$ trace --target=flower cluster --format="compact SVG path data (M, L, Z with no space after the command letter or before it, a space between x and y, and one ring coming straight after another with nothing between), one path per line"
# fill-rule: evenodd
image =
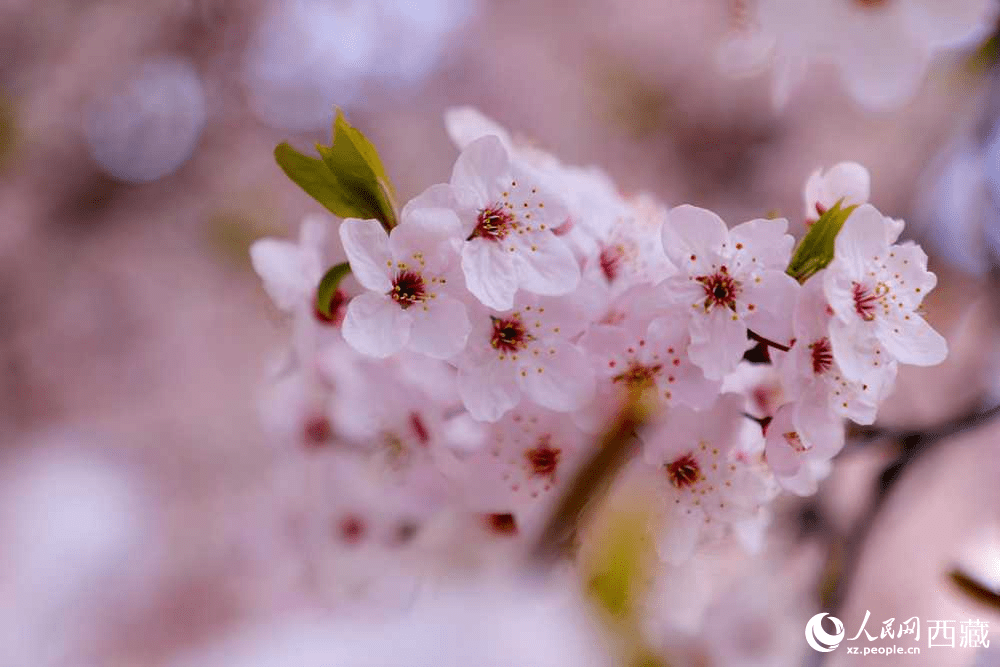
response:
M915 95L933 58L938 52L967 45L985 37L996 20L997 10L992 0L953 0L946 2L919 0L816 0L806 3L795 0L732 0L734 29L720 49L719 60L724 69L737 74L752 73L768 65L773 67L772 97L778 106L785 105L795 88L804 81L812 63L826 63L835 66L850 96L866 107L880 109L899 107Z
M403 493L417 522L445 509L481 517L483 530L498 535L527 535L549 511L579 465L595 453L598 433L615 418L627 397L641 395L653 412L652 423L640 431L641 454L629 464L655 474L664 524L657 551L670 562L684 561L707 539L732 532L748 545L759 543L769 503L781 488L811 494L844 442L844 419L869 425L893 384L898 364L935 365L946 356L946 342L924 321L919 306L936 281L919 246L898 240L903 225L868 204L868 172L858 164L842 164L812 175L805 189L806 224L832 233L832 258L807 275L789 275L796 244L784 219L756 219L730 227L713 212L685 204L669 209L647 196L623 196L601 171L568 166L511 135L472 109L456 109L447 114L447 127L461 151L448 182L433 185L404 205L395 226L376 220L345 219L339 225L307 219L299 243L262 239L251 249L254 264L275 304L295 317L292 358L281 371L267 414L282 434L365 466L396 496ZM346 254L351 276L318 311L315 297L322 272Z

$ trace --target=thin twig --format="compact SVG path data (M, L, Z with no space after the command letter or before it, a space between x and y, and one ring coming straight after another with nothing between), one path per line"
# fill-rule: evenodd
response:
M751 330L748 330L748 337L758 342L785 352L789 351L792 347L779 343L775 342L762 336Z
M611 482L636 449L638 432L648 419L648 413L641 396L641 391L631 395L609 429L601 436L594 454L579 471L547 521L531 556L536 562L548 564L560 559L570 553L581 522L583 513L588 504L603 496Z
M897 458L882 470L878 479L871 504L858 520L850 534L843 540L842 565L837 570L837 576L830 593L824 601L824 609L836 616L843 607L857 573L864 550L889 496L903 475L915 461L924 456L935 446L948 438L981 426L1000 416L1000 404L983 409L978 409L921 430L897 430L863 426L857 435L869 442L876 440L888 440L896 443L899 451ZM824 653L811 653L805 663L811 667L817 667L823 664L828 656ZM829 572L828 567L821 583L821 589ZM951 576L960 585L967 582Z

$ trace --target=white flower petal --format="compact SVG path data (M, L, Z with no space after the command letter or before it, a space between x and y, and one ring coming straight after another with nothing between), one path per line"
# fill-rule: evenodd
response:
M738 304L744 320L749 329L773 342L787 345L793 337L792 326L793 310L800 284L782 271L771 270L762 272L757 279L744 286L745 294L741 295Z
M411 211L417 209L428 208L432 209L441 208L456 210L457 200L455 192L450 184L436 184L431 186L406 203L401 213L400 218L402 220L406 219Z
M793 423L794 405L790 403L782 406L776 411L767 429L765 452L767 463L776 476L789 477L796 475L803 464L802 453L795 450L791 445L789 439L795 440L796 429Z
M461 265L469 291L483 304L495 310L504 311L513 307L514 296L517 290L517 280L511 254L496 242L484 239L474 239L465 243L462 250Z
M728 228L722 219L711 211L688 205L683 205L671 209L662 229L663 248L671 262L680 269L694 275L710 272L712 260L720 253L729 236Z
M730 231L730 243L734 250L735 262L738 266L756 270L765 269L779 269L783 271L789 262L794 244L794 238L787 233L787 220L779 218L777 219L755 219L736 226Z
M351 299L348 305L342 328L344 340L358 351L369 356L380 358L388 357L402 349L410 335L412 317L388 296L380 294L364 293Z
M502 361L493 359L482 366L469 366L460 368L457 379L459 393L464 404L470 415L476 420L495 422L520 402L520 391L516 378L516 365L510 360Z
M351 267L352 274L362 286L368 289L383 293L392 289L391 274L391 262L388 236L379 222L374 220L345 219L340 226L340 237Z
M521 387L538 404L556 411L565 412L582 408L594 397L595 383L594 375L588 357L576 346L560 341L554 341L547 345L540 345L540 357L531 357L520 366L524 374L518 376Z
M817 382L811 389L803 394L795 405L793 418L796 429L809 447L808 458L812 460L828 460L834 457L843 447L845 440L845 431L842 418L831 410L826 399L827 391Z
M451 184L459 190L475 192L480 200L480 205L494 203L493 199L498 199L506 182L510 180L511 167L509 155L500 139L495 136L484 136L472 142L462 151L453 168Z
M255 241L250 248L251 261L254 269L261 279L266 292L278 308L290 313L308 295L308 288L304 281L299 250L297 245L287 241L268 238Z
M909 319L897 318L888 321L879 319L879 338L890 355L901 363L922 366L931 366L939 364L946 358L948 351L947 341L921 317L915 313L910 315Z
M461 301L445 294L441 294L428 302L426 311L420 303L411 307L413 322L409 342L410 349L438 359L447 359L456 355L464 349L471 329L471 325L465 305Z
M888 253L889 243L887 236L889 232L885 217L874 207L869 204L865 204L856 209L846 220L835 241L835 257L827 273L836 273L842 271L852 280L863 280L870 265L877 258L884 260ZM833 303L833 299L828 293L827 298Z
M843 199L843 206L866 204L870 197L870 174L865 167L855 162L840 162L826 171L816 170L809 178L805 187L805 206L807 219L817 219L820 213L816 204L825 211Z
M408 211L401 224L394 228L389 237L389 246L392 257L398 262L403 262L426 277L437 276L448 271L459 263L459 252L462 242L462 228L457 215L451 209L437 208L415 208Z
M708 314L696 314L692 319L689 353L692 361L704 371L706 377L712 380L720 380L735 368L745 353L753 344L747 337L747 327L737 315L728 309L722 308L714 308Z
M471 106L450 107L445 112L445 126L450 139L459 149L463 149L475 140L488 135L497 136L508 149L513 145L509 133L503 127Z
M580 280L580 269L574 254L562 240L549 232L532 235L513 256L519 287L536 294L555 296L567 294L576 288Z

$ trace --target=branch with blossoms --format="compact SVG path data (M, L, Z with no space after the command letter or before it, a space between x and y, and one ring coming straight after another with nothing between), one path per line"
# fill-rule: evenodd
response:
M275 155L288 176L342 221L308 217L297 242L263 239L251 248L253 263L271 297L293 320L291 360L277 380L285 408L279 421L285 437L326 444L335 455L377 470L380 484L407 503L424 523L445 511L483 517L485 530L517 540L540 561L571 560L585 510L621 470L644 470L658 480L656 503L661 521L649 526L661 561L676 565L730 535L751 546L762 541L770 504L781 491L812 495L845 441L845 422L871 426L901 364L934 365L946 358L947 345L920 315L920 303L937 282L919 245L897 241L904 226L868 204L868 173L861 165L845 164L812 175L805 186L806 235L796 244L785 219L756 219L730 227L713 212L687 204L668 208L646 195L623 197L603 172L568 165L512 138L505 129L471 109L456 109L446 115L448 130L460 151L448 181L431 185L396 211L394 189L373 145L338 113L332 142L312 158L283 143Z

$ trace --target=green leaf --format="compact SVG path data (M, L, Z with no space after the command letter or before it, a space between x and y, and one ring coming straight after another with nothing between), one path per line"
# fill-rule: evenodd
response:
M330 146L316 144L320 158L304 155L283 141L275 150L275 159L289 178L338 217L347 218L377 219L388 232L397 224L394 189L375 148L365 136L346 121L342 112L338 109L333 128L333 138Z
M788 266L786 272L801 283L805 282L812 276L824 268L833 260L836 237L845 222L858 206L854 205L841 209L842 200L840 200L821 215L819 219L811 227L797 248Z
M336 265L329 269L322 278L317 289L316 302L316 310L325 317L332 318L331 306L340 283L350 272L350 267L348 263L344 262Z

